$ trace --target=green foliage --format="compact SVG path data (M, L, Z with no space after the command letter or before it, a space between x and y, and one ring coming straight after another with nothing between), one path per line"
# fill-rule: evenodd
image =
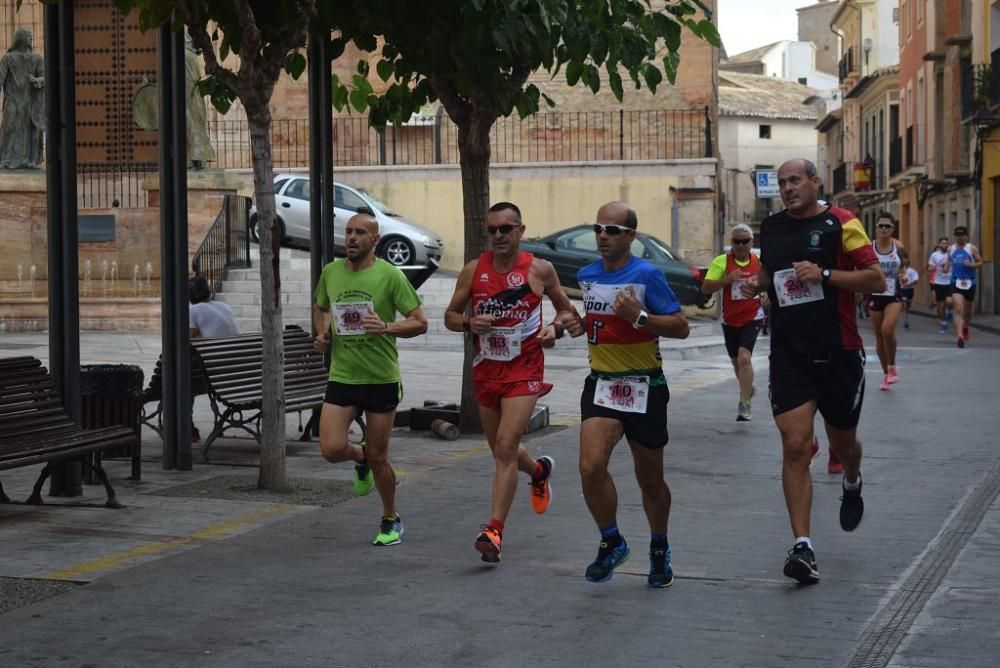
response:
M654 92L664 79L674 83L679 65L683 29L717 47L722 44L707 7L701 0L672 0L656 12L648 0L437 0L432 3L415 3L410 0L352 0L324 4L325 14L340 35L336 40L339 54L349 39L364 51L375 52L380 37L382 46L375 68L381 80L389 84L385 92L377 96L356 77L349 82L334 78L334 104L339 111L349 106L358 112L368 111L372 126L404 122L428 102L440 100L456 123L470 113L493 119L515 112L524 117L538 111L540 100L555 104L527 80L530 73L542 71L554 77L563 72L568 86L583 84L596 93L601 87L600 67L607 71L607 84L618 101L624 97L623 77L626 73L637 89L645 86Z

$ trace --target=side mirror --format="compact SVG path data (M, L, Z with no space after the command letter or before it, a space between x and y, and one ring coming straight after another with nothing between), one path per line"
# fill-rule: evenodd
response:
M546 240L546 245L553 250L555 250L556 246L555 242L552 240Z

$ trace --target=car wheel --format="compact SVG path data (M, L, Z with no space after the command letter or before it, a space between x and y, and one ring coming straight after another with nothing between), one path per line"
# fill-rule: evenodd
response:
M256 215L250 218L249 229L249 234L252 241L259 244L260 238L259 232L258 219ZM285 226L283 220L278 216L277 221L282 243L285 239Z
M413 245L406 239L402 237L390 237L382 243L379 254L378 255L397 267L407 266L413 263L415 255L415 251Z

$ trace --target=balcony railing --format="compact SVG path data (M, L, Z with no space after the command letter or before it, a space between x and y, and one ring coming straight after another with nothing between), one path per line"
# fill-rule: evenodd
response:
M913 126L906 127L905 136L905 167L910 167L917 164L916 147L916 134Z
M847 163L842 163L833 170L833 186L832 193L838 193L847 190Z
M988 98L991 105L1000 104L1000 47L991 53L989 71L985 77L988 81Z
M894 176L903 170L903 139L900 135L890 139L889 152L889 177Z
M839 81L842 82L854 71L855 62L854 61L854 48L850 47L839 62Z

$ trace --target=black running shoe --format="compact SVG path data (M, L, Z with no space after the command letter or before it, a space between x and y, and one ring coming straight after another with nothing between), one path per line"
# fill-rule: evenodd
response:
M647 582L650 587L659 588L666 588L673 584L673 573L671 565L671 552L669 546L651 547L650 552L650 568Z
M630 552L625 539L619 536L617 543L611 544L607 541L601 540L596 560L587 567L585 574L587 580L594 583L603 583L611 579L614 569L628 559Z
M861 495L861 477L859 472L859 486L857 490L850 490L843 488L843 493L839 516L841 528L845 531L853 531L858 525L862 518L864 510L864 504Z
M805 542L798 542L789 551L785 563L783 572L785 576L796 580L802 584L813 584L819 582L820 578L817 568L814 552Z

